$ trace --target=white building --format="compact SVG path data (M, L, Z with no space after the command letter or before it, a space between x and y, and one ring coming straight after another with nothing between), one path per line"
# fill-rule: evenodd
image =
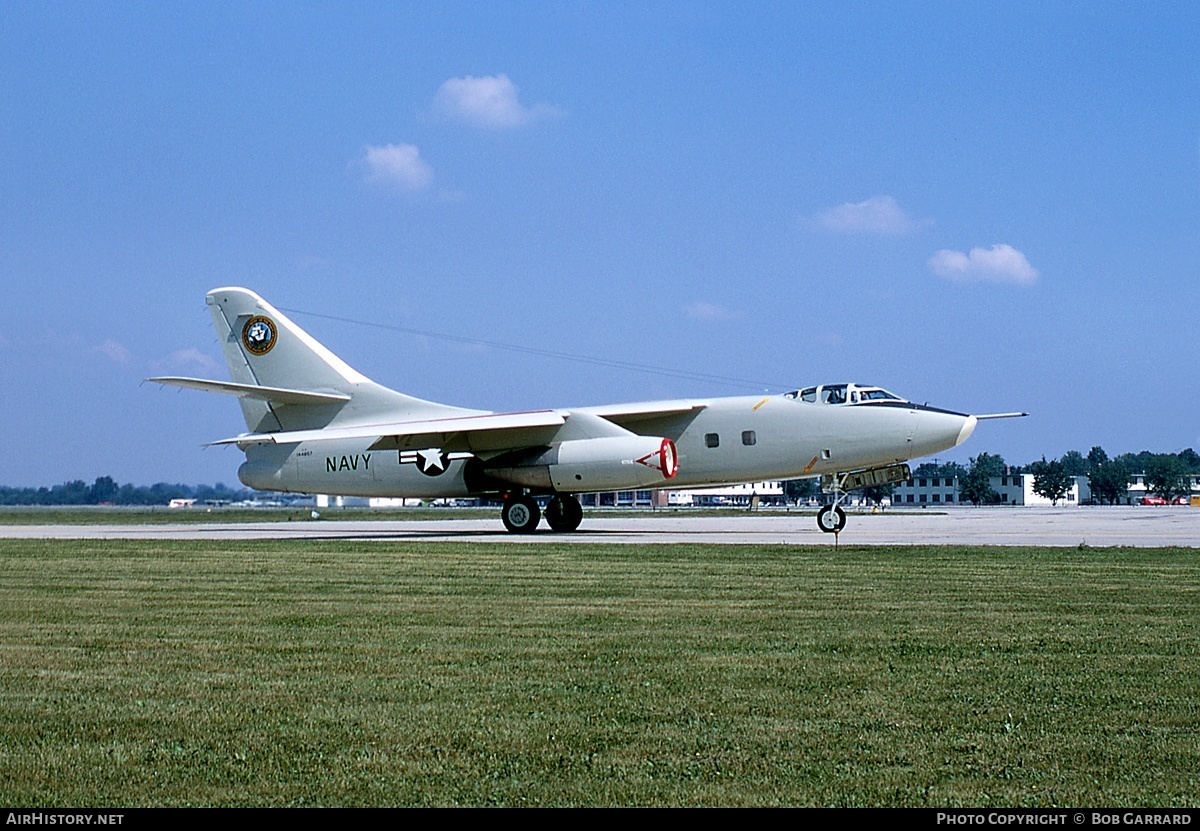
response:
M761 504L782 503L785 499L782 482L758 482L719 487L667 491L667 506L688 506L751 505L756 497Z
M895 487L891 500L893 506L910 507L921 507L955 505L961 502L958 477L916 477ZM991 487L1000 496L1000 504L1019 506L1051 506L1051 500L1037 494L1033 488L1035 477L1031 474L1008 473L990 478ZM1091 499L1087 476L1075 476L1070 490L1058 505L1077 506Z

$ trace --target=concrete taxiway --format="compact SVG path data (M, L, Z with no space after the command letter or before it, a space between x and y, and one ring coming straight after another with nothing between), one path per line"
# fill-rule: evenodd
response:
M575 533L555 534L543 528L534 535L515 535L505 532L499 519L376 520L148 525L0 525L0 538L47 539L165 539L174 540L319 539L390 540L564 544L590 543L642 544L835 545L835 536L818 531L812 514L768 512L712 516L700 512L607 516L602 513L586 514L583 526ZM888 511L877 514L850 514L848 525L837 541L844 545L939 545L1200 547L1200 509L1184 507L1135 507L1006 508L953 508L941 511Z

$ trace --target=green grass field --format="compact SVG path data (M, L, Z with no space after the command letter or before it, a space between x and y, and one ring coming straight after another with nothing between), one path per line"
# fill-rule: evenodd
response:
M1200 577L1196 550L859 548L422 544L378 542L0 542L0 804L29 806L262 805L618 805L1200 806Z

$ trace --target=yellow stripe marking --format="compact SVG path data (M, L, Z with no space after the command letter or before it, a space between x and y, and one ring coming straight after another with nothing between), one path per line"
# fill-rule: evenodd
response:
M818 461L819 456L814 456L808 465L803 469L803 473L808 474Z
M769 397L763 399L756 404L752 409L756 411L766 403L770 400Z

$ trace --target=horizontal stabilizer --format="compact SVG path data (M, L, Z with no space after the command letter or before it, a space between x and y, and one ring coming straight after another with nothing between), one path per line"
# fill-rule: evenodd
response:
M324 405L342 403L351 400L349 395L337 393L322 393L307 391L184 377L153 377L145 380L152 382L184 388L224 394L283 404L300 405Z

